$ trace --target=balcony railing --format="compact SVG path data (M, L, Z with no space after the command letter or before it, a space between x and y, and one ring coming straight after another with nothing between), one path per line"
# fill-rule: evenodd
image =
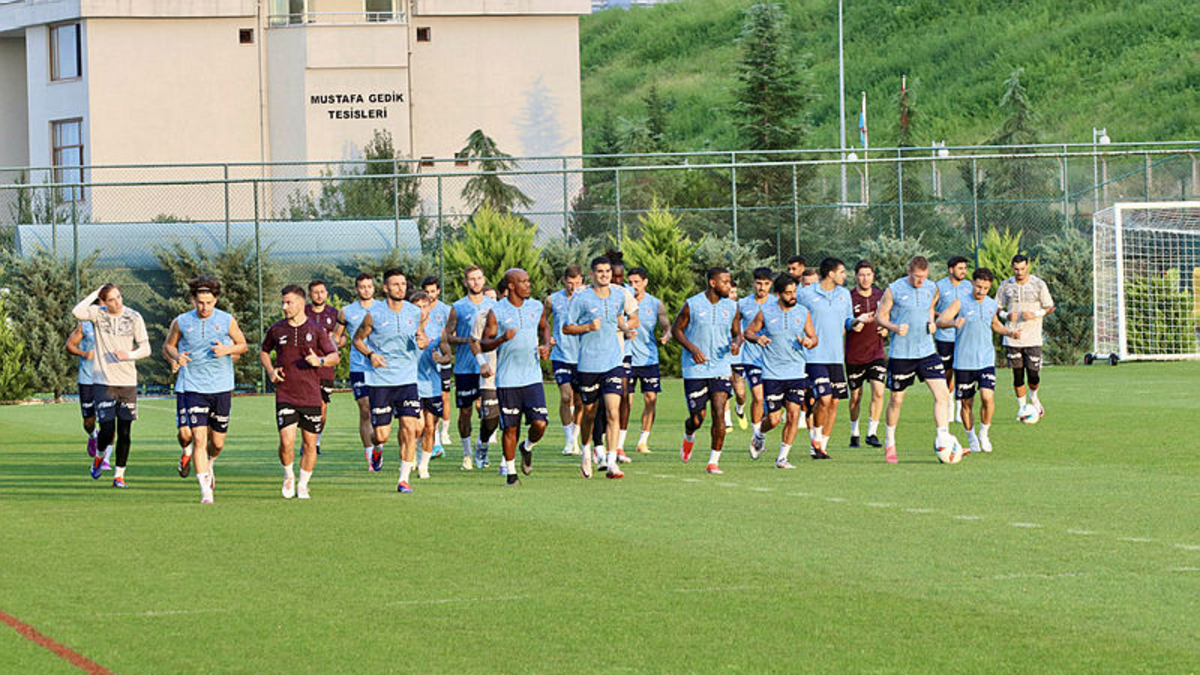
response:
M271 27L281 27L311 25L359 25L381 23L397 23L402 24L407 22L407 16L404 12L384 11L367 11L365 12L309 12L269 15L267 24Z

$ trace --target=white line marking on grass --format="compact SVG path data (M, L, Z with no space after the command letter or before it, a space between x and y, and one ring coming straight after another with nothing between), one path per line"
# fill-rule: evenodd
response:
M664 479L670 479L675 477L670 475L664 474L653 474L654 479L655 478Z
M811 493L803 492L791 492L786 494L790 496L805 497L812 497Z
M678 593L700 593L723 592L733 592L751 590L762 590L763 586L753 585L738 585L736 586L713 587L691 588L677 588L673 590Z
M934 513L934 509L926 508L908 508L904 510L909 513L916 514L925 514Z
M1200 551L1200 545L1196 545L1176 543L1172 546L1179 549L1191 551Z
M514 595L510 596L493 596L473 597L451 598L442 598L415 600L405 600L397 601L385 604L386 607L421 606L424 605L435 605L459 603L492 602L501 602L514 601L527 599L531 596L521 595Z
M719 482L718 485L722 487L731 488L735 488L740 486L740 483L728 482Z
M1072 529L1068 529L1066 533L1079 536L1093 536L1096 534L1094 531L1086 530Z
M97 616L106 617L117 617L121 616L132 617L146 617L150 618L164 616L207 614L229 613L233 610L213 608L211 609L194 609L172 610L151 610L132 612L99 613Z
M976 515L956 515L952 517L957 520L968 521L974 521L981 520L983 517Z
M1200 567L1186 566L1180 567L1168 568L1167 572L1175 572L1179 573L1186 572L1196 572L1200 571Z
M682 482L691 483L695 483L700 482L699 479L693 478L684 478L683 477Z
M1027 522L1014 522L1009 524L1009 526L1017 528L1035 529L1043 527L1040 524Z
M1065 573L1054 574L1034 573L1023 573L995 575L991 578L995 580L1030 579L1048 579L1069 578L1082 577L1087 575L1084 573L1076 573L1069 572Z
M752 491L766 493L769 492L773 492L774 490L773 488L765 487L752 487L748 488Z
M1154 541L1148 538L1134 537L1120 537L1119 541L1134 543L1150 543Z
M889 503L875 502L867 502L866 506L874 508L889 508L893 506L893 505Z
M847 501L847 499L839 497L826 497L824 501L835 503L843 503Z

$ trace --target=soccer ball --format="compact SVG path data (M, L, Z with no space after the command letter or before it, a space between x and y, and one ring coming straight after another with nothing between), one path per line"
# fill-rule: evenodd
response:
M935 438L934 445L934 452L939 462L945 464L952 464L957 463L961 460L963 453L963 449L957 438L950 434L947 443L940 443L939 439Z
M1030 404L1026 403L1018 410L1018 420L1026 424L1035 424L1040 420L1040 415L1036 407Z

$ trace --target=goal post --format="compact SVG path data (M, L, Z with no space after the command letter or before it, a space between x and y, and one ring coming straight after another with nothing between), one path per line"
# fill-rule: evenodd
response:
M1093 358L1104 359L1113 356L1120 360L1163 360L1200 359L1200 202L1141 202L1117 203L1093 215L1093 295L1094 305Z

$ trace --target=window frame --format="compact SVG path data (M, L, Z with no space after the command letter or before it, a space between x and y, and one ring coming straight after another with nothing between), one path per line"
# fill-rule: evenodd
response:
M83 132L83 117L78 117L50 120L52 178L54 183L84 183L85 147ZM84 201L83 188L79 187L59 187L59 196L64 202L79 201ZM77 143L66 145L59 145L59 132L62 127L71 124L77 125ZM79 164L66 164L61 161L61 155L65 150L78 149Z
M48 25L49 65L49 74L51 82L65 82L81 80L83 76L82 25L79 21L70 22ZM63 76L58 47L61 39L58 33L63 29L69 27L74 28L75 64L75 74L70 76Z

